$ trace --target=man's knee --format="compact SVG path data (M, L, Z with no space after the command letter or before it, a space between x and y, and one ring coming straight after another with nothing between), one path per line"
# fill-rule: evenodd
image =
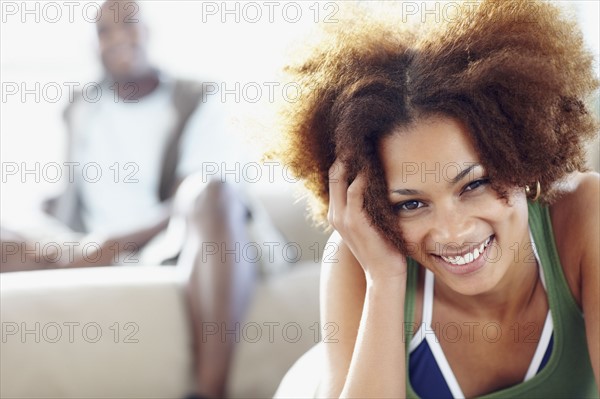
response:
M204 189L194 200L194 213L203 215L205 217L209 217L228 218L233 216L241 211L243 207L243 203L234 189L230 184L217 180L213 180L208 183Z
M183 181L175 196L175 204L178 213L185 215L186 219L192 222L202 221L203 223L207 221L221 222L222 223L233 220L245 221L248 216L248 211L239 195L232 185L220 180L211 180L207 182L196 179L193 176Z

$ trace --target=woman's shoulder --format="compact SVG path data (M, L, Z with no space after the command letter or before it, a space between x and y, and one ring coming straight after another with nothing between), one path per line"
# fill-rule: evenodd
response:
M588 252L599 245L598 238L598 231L600 224L600 174L593 172L577 172L568 176L568 178L561 182L558 188L560 196L550 207L550 213L557 249L566 279L577 302L581 306L581 271L582 261Z
M600 174L593 172L588 172L582 173L578 172L572 174L566 179L560 183L558 187L559 197L550 207L550 212L554 231L557 233L557 244L560 236L561 241L565 240L574 247L584 244L583 235L598 229L597 218L600 213Z

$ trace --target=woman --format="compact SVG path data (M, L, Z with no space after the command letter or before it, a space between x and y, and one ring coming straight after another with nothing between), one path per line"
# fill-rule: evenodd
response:
M320 395L328 397L597 397L600 368L599 175L585 171L583 143L596 134L598 125L584 101L599 86L592 69L592 57L585 51L577 26L552 5L530 1L490 2L462 4L451 20L432 29L402 29L402 24L371 20L360 13L328 37L328 41L300 63L287 69L302 88L315 94L289 106L285 127L288 135L280 155L305 182L315 200L314 213L336 229L330 240L338 250L323 260L321 288L321 317L323 326L336 326L324 345L326 372L320 383Z

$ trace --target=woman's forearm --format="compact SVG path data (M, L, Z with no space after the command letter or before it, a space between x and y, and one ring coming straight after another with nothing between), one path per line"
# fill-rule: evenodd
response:
M392 279L368 282L360 325L348 374L340 397L383 398L397 398L405 396L405 351L404 328L404 308L406 285L406 276Z

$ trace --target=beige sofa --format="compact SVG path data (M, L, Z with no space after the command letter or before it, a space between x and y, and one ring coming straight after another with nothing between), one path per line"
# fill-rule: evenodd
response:
M190 393L193 382L193 367L191 329L182 288L182 275L175 266L135 266L6 273L0 276L0 318L2 326L2 339L0 343L0 398L66 398L183 398ZM305 219L303 203L293 203L290 195L281 193L264 198L265 207L288 240L297 243L304 252L302 260L261 277L244 322L234 331L224 332L239 339L229 380L229 397L272 397L289 367L319 340L318 295L319 263L315 259L315 248L322 248L326 236L310 226Z

